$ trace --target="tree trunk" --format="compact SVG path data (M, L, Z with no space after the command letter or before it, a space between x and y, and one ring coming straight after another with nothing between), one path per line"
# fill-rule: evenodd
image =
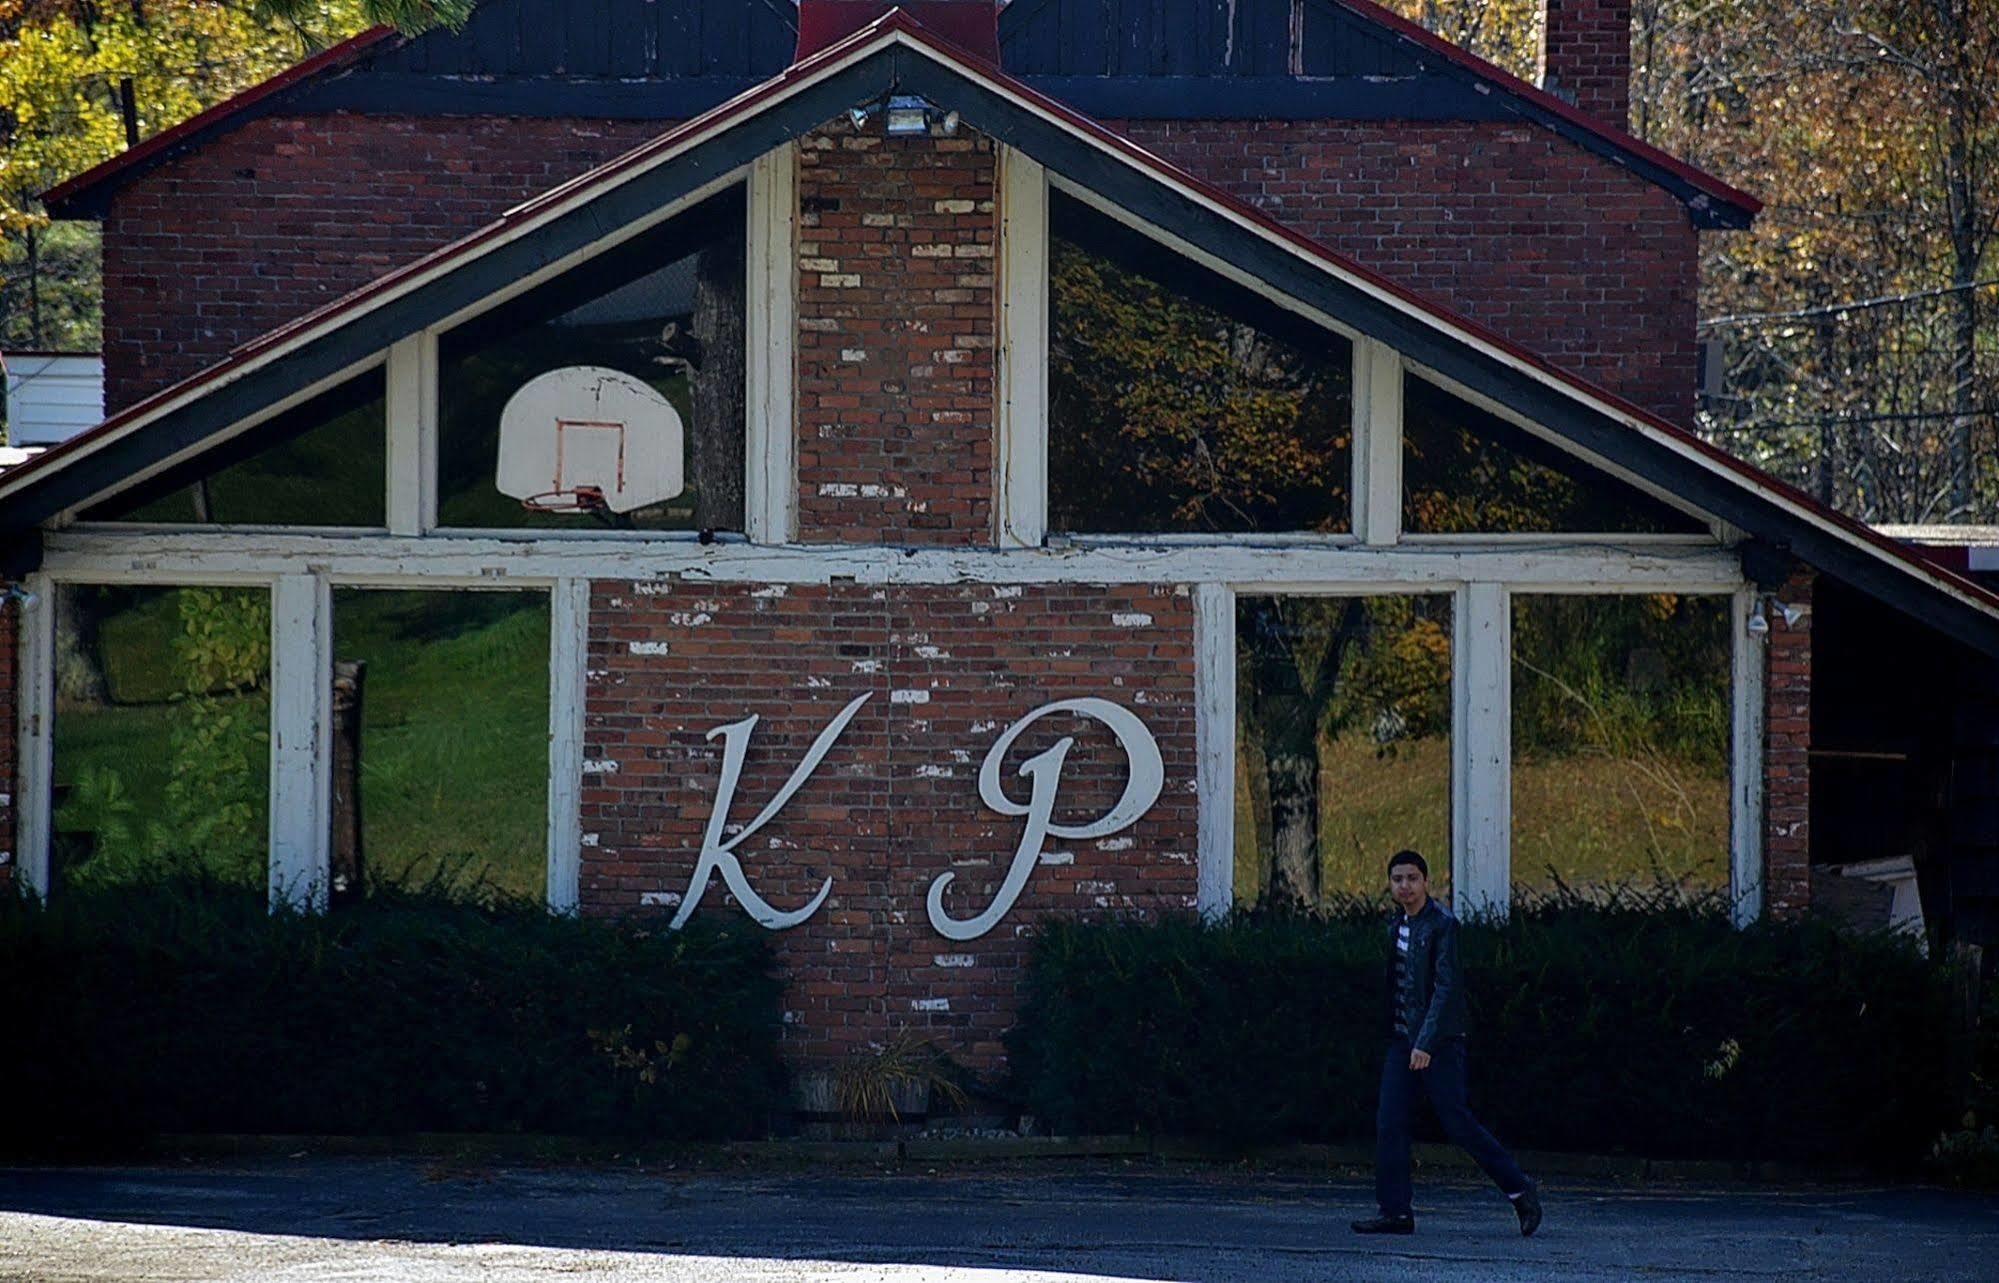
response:
M1269 880L1264 899L1312 907L1319 900L1317 731L1320 707L1306 688L1291 641L1292 628L1276 598L1245 598L1247 635L1244 639L1249 719L1255 731L1263 775L1259 791L1268 802L1258 824L1260 835L1268 828Z
M330 899L335 906L360 900L364 892L365 860L362 836L361 766L364 661L336 661L333 665L332 688L332 774L330 868Z
M742 243L729 238L701 251L697 256L695 301L691 328L700 345L698 363L692 371L692 410L691 440L697 524L703 531L743 529L746 419L745 358L746 264Z
M1318 849L1319 821L1319 764L1315 728L1304 717L1280 716L1264 722L1263 748L1266 762L1271 826L1270 892L1276 900L1308 906L1318 905L1320 889Z
M63 702L101 706L110 704L108 683L103 665L99 613L92 599L100 590L84 586L60 585L53 589L56 618L55 691Z
M39 283L39 242L36 228L30 224L25 230L25 241L26 275L28 290L31 345L38 349L48 347L43 335Z

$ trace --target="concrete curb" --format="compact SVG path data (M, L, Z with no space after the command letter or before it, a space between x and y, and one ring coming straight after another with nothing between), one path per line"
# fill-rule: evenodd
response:
M1134 1136L942 1136L866 1141L784 1139L683 1145L621 1142L572 1136L422 1133L400 1136L176 1134L153 1137L147 1152L216 1159L287 1157L384 1157L563 1163L666 1161L705 1164L831 1165L917 1163L983 1163L1046 1160L1129 1159L1208 1164L1252 1163L1276 1168L1367 1171L1373 1166L1373 1150L1369 1146L1301 1143L1241 1149L1181 1138ZM1621 1183L1801 1185L1850 1184L1885 1178L1858 1165L1749 1161L1650 1159L1638 1156L1515 1151L1523 1166L1537 1176ZM1418 1167L1454 1173L1476 1172L1470 1157L1449 1145L1417 1144L1414 1151Z

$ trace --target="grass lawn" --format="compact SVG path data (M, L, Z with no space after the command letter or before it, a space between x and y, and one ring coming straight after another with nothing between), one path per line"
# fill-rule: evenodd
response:
M335 656L366 661L362 756L363 847L373 875L394 880L453 876L539 899L545 892L548 600L544 593L409 592L340 590L335 593ZM55 727L55 770L58 783L73 783L89 772L114 771L121 794L140 823L159 816L174 767L173 729L189 716L188 705L167 700L181 685L171 640L180 626L174 593L146 597L102 619L101 634L109 704L66 702L59 707ZM100 798L73 795L57 816L57 832L100 831L100 846L109 836ZM261 742L240 771L244 794L258 798L257 831L264 832L268 747ZM257 691L219 700L222 710L260 728L269 727L268 693Z
M363 851L374 875L397 880L452 876L481 878L502 891L541 899L546 887L549 599L541 592L444 592L340 590L335 593L335 658L366 661L362 749Z
M1728 781L1673 762L1641 762L1580 754L1516 759L1513 772L1512 882L1517 891L1551 890L1550 865L1572 886L1634 884L1650 887L1663 877L1693 889L1727 889L1729 864ZM1367 736L1351 736L1321 745L1320 874L1324 894L1384 895L1385 862L1394 851L1410 846L1430 856L1433 880L1448 895L1450 749L1444 736L1402 743L1391 757L1379 757ZM1236 894L1239 901L1251 899L1268 880L1268 856L1258 848L1246 754L1239 754L1236 796Z

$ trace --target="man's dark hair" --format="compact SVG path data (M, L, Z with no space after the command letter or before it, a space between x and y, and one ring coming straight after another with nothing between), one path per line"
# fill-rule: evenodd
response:
M1413 865L1426 879L1430 876L1426 860L1422 855L1413 850L1403 849L1392 856L1387 869L1391 876L1396 868L1403 865Z

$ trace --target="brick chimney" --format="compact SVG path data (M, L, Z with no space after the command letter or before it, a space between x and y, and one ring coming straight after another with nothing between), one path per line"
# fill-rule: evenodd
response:
M1631 67L1631 0L1543 0L1543 25L1539 64L1542 87L1601 121L1620 129L1628 128Z
M837 42L897 7L937 37L991 63L998 64L997 20L999 0L798 0L798 41L795 57L799 60Z

